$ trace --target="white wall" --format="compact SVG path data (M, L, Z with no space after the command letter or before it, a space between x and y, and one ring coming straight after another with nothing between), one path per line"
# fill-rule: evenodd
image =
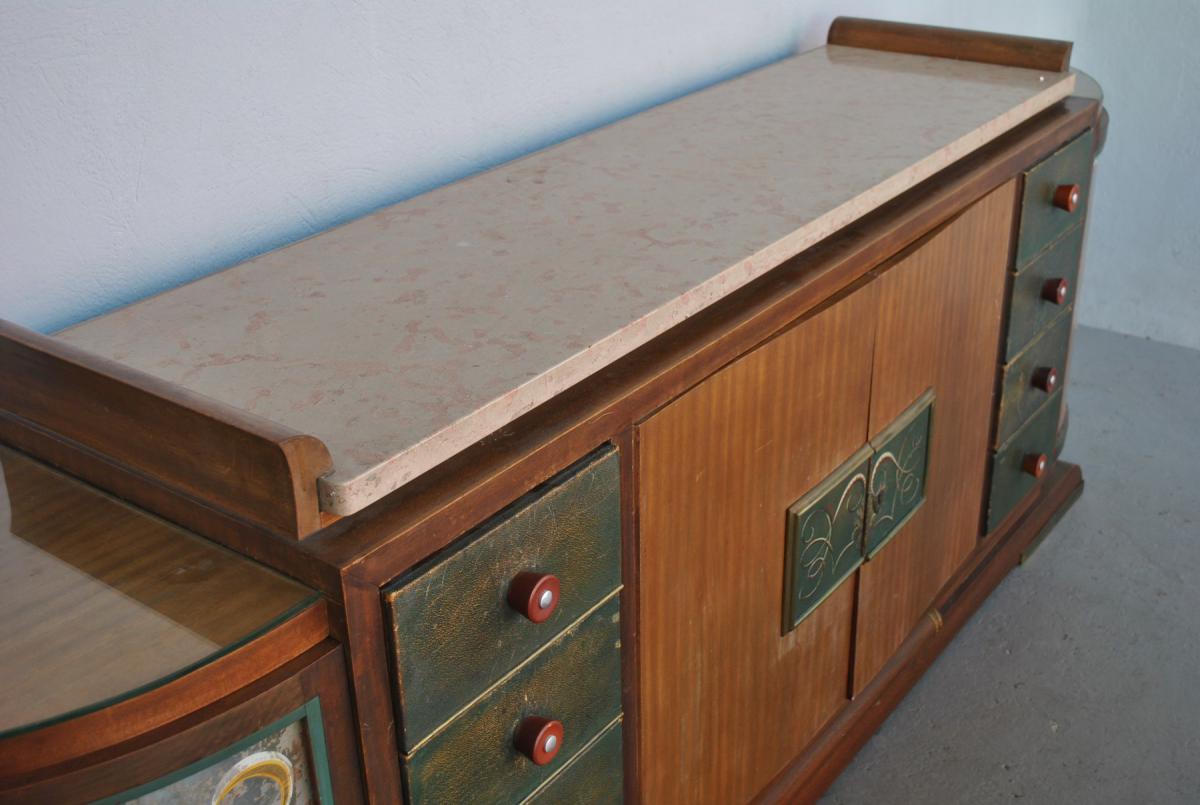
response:
M1074 39L1076 63L1104 83L1113 124L1097 187L1081 318L1086 322L1200 347L1200 277L1196 273L1197 145L1200 13L1190 0L1146 2L906 0L902 2L788 2L784 0L563 0L254 2L250 0L79 2L0 2L0 316L46 331L86 318L758 65L821 43L833 15L853 14Z

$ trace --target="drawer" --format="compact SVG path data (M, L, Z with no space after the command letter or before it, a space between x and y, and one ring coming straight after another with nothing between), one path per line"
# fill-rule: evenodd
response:
M1062 392L1060 391L1050 397L1034 415L993 457L987 521L987 530L990 534L1033 487L1053 462L1057 439Z
M1017 254L1015 266L1020 269L1045 248L1085 218L1093 159L1093 132L1089 130L1027 172L1025 176ZM1073 205L1063 196L1068 195L1065 188L1078 187L1077 199Z
M994 446L1002 445L1044 404L1048 397L1061 388L1064 383L1072 321L1071 308L1067 307L1048 328L1002 370L1001 396L997 417L997 427Z
M622 724L620 719L610 726L556 775L527 799L525 803L537 803L547 805L604 805L623 802L623 761Z
M1043 253L1013 278L1005 356L1006 363L1019 353L1052 321L1073 301L1079 270L1084 231L1084 227L1080 224L1063 237L1050 249Z
M390 626L395 667L402 751L409 750L620 585L620 533L619 456L613 448L607 448L582 461L524 497L463 540L461 549L435 559L384 591L384 603ZM549 591L551 614L539 623L518 612L517 605L541 618L537 598ZM557 580L557 593L551 583L518 591L521 583L549 576ZM523 595L524 601L509 603L509 591Z
M404 760L404 773L409 805L448 802L517 802L528 796L585 748L592 739L621 714L621 684L619 595L612 596L535 655L429 738ZM517 748L517 739L532 718L549 719L561 723L561 740L556 743L557 753L544 765L537 765Z

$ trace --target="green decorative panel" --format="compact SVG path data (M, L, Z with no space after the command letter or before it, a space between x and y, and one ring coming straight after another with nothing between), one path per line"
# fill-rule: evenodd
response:
M1079 225L1014 277L1012 291L1004 361L1008 362L1018 354L1071 304L1076 293L1084 228ZM1065 305L1058 305L1042 297L1046 283L1063 279L1067 284L1067 296Z
M1040 252L1085 218L1093 159L1093 132L1089 130L1025 173L1016 266L1019 271ZM1052 202L1055 190L1059 185L1079 185L1081 198L1072 213L1055 207Z
M610 726L556 775L524 802L542 805L614 805L623 801L623 763L622 724L620 719Z
M871 450L867 445L836 470L824 481L789 508L785 563L786 593L783 632L792 630L862 563L862 542L866 515L867 481Z
M1055 322L1002 370L1001 397L997 414L996 446L1002 445L1011 438L1064 382L1072 323L1072 307L1067 307ZM1057 384L1050 393L1036 386L1035 381L1038 371L1052 367L1058 374Z
M987 523L987 530L990 534L1012 510L1035 486L1036 478L1024 471L1023 464L1027 456L1043 454L1053 461L1058 435L1059 417L1063 393L1059 391L1048 399L1040 409L1036 411L1028 423L1009 439L993 456Z
M118 796L107 798L101 803L136 803L140 805L280 805L331 805L333 797L319 701L315 698L291 714L218 753L169 775Z
M933 395L931 391L926 393L873 441L874 453L871 460L868 484L869 496L864 552L867 559L875 555L903 526L924 502L933 409Z
M609 447L574 465L476 529L448 553L443 553L383 591L392 639L402 751L410 751L448 719L620 586L621 544L619 455ZM509 607L506 597L512 578L525 571L556 575L560 582L560 601L552 617L536 624Z
M621 714L621 673L619 595L613 595L496 685L402 759L409 805L473 802L488 803L517 802L533 793ZM537 766L514 747L514 735L523 718L537 716L562 721L564 732L561 748L551 764Z

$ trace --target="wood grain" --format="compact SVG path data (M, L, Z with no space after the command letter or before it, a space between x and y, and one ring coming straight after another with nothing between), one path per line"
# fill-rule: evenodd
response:
M1071 42L914 24L848 17L838 17L831 24L827 39L828 44L986 63L1064 73L1070 68Z
M316 479L333 467L328 451L320 441L78 349L0 319L0 409L73 442L103 454L187 494L281 533L300 538L320 528Z
M854 596L854 583L843 584L795 630L782 635L785 514L790 506L865 443L870 379L869 365L876 297L870 282L712 376L647 420L639 429L640 559L638 585L640 624L640 774L644 802L738 802L748 800L796 756L821 727L846 703Z
M936 594L976 546L983 504L997 355L1018 187L1015 179L1000 187L928 239L878 272L879 308L871 390L870 431L873 439L929 387L935 394L924 503L891 542L861 568L853 690L860 691L877 674L921 618Z

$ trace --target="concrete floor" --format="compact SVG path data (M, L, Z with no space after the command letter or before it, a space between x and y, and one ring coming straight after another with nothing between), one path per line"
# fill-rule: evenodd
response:
M1071 422L1064 458L1082 464L1086 486L1082 497L1026 564L1016 569L1000 586L828 792L822 803L1002 803L1200 803L1200 471L1200 352L1092 329L1078 330L1068 388Z

